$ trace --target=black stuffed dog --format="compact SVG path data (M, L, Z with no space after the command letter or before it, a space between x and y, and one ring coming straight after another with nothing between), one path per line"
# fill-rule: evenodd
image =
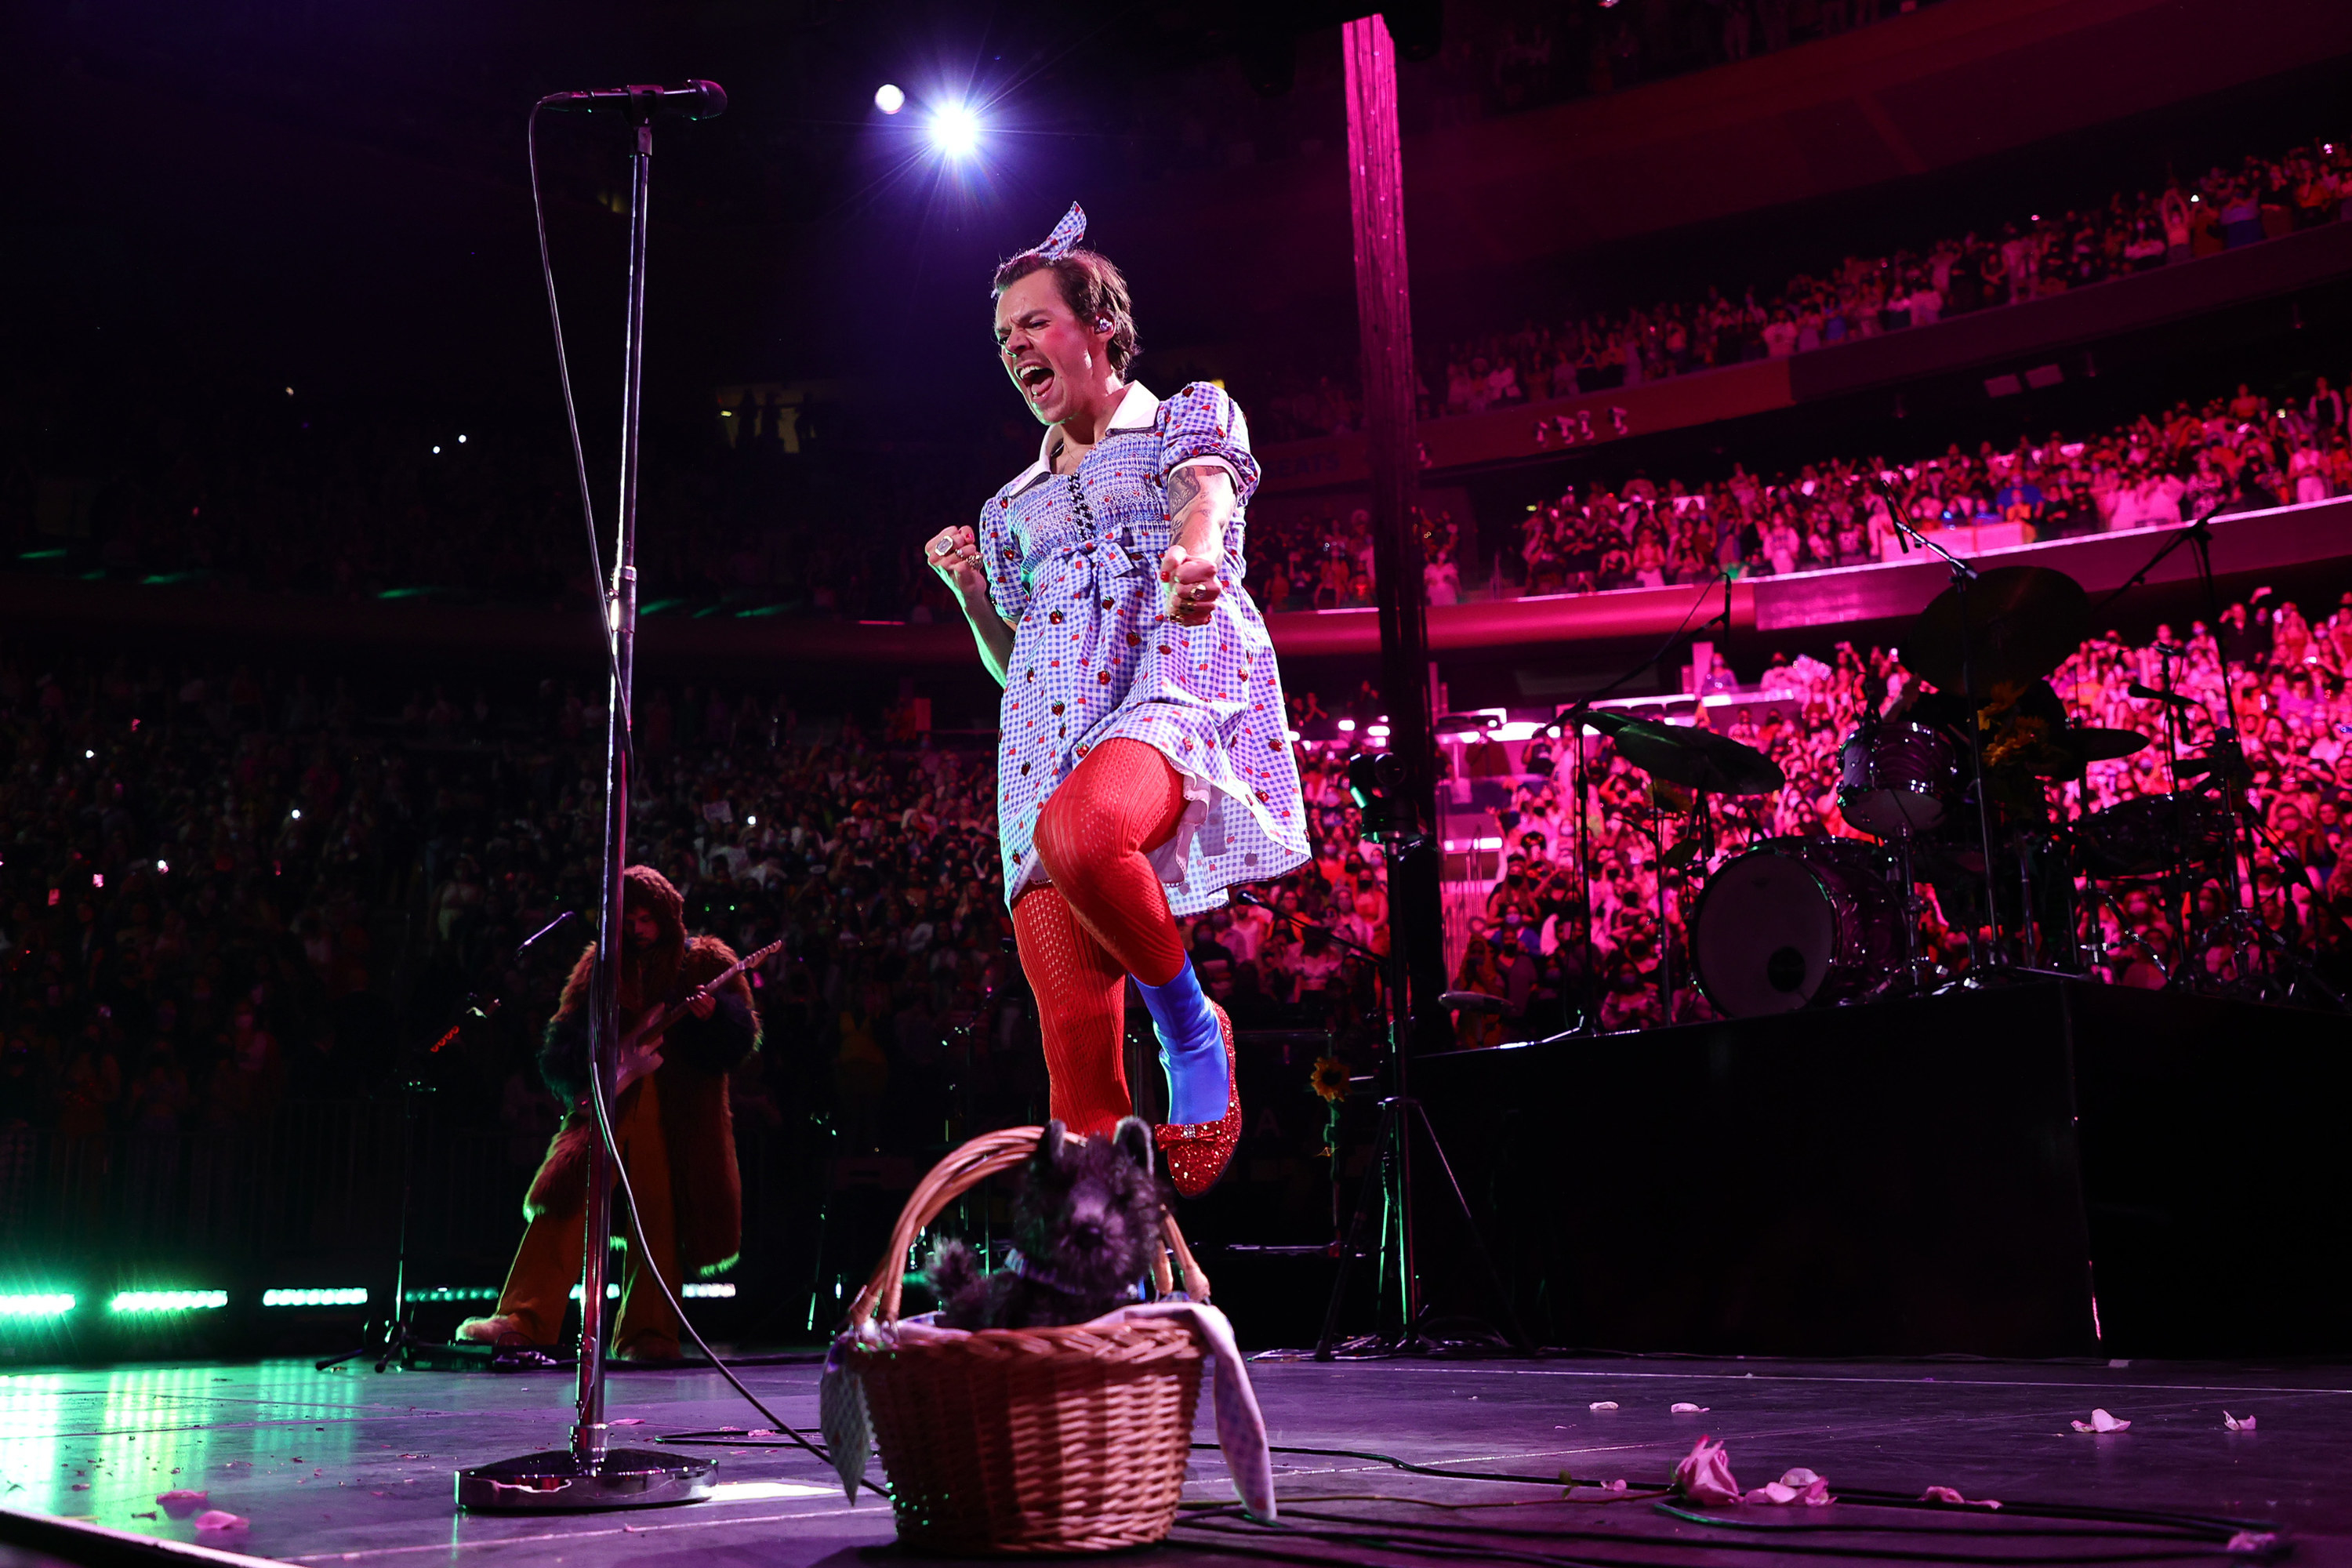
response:
M973 1250L961 1241L943 1241L933 1252L922 1275L940 1305L940 1324L963 1330L1059 1326L1087 1321L1136 1300L1136 1284L1147 1276L1161 1242L1161 1217L1166 1196L1152 1169L1152 1139L1149 1124L1130 1116L1120 1121L1109 1139L1071 1140L1060 1120L1046 1123L1013 1200L1013 1239L1018 1255L1005 1268L983 1276Z

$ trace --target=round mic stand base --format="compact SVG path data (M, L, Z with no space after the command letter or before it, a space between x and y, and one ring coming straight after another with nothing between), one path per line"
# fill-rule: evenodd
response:
M467 1511L514 1513L593 1510L690 1503L709 1500L714 1486L716 1461L662 1451L626 1448L610 1450L593 1461L567 1450L544 1451L460 1471L456 1475L456 1502Z

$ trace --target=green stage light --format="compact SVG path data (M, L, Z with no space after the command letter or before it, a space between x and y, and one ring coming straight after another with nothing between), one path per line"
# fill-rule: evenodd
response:
M109 1303L110 1311L124 1315L174 1312L223 1308L228 1302L226 1290L130 1290L117 1293Z
M607 1300L617 1300L621 1294L618 1284L607 1283L605 1294ZM578 1283L571 1287L569 1300L579 1302L583 1298L583 1289Z
M499 1289L492 1287L447 1287L444 1286L408 1290L404 1299L409 1304L483 1301L494 1301L499 1297Z
M369 1291L363 1287L318 1289L275 1289L265 1290L261 1304L266 1308L355 1306L367 1304Z
M738 1292L734 1283L722 1281L688 1283L683 1287L683 1295L688 1298L723 1299L733 1299Z
M76 1306L76 1299L72 1294L58 1292L32 1292L0 1295L0 1319L29 1319L57 1317L69 1311Z

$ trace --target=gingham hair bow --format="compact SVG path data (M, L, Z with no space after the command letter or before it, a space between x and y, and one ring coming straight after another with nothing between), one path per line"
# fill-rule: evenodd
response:
M1084 239L1087 222L1081 206L1075 202L1041 245L1036 247L1037 253L1050 259L1057 259L1066 255Z

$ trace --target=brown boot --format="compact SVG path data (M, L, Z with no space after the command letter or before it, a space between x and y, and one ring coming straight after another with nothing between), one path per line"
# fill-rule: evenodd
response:
M455 1342L485 1343L499 1349L534 1347L536 1342L521 1332L517 1320L503 1314L468 1319L460 1323L453 1336Z

